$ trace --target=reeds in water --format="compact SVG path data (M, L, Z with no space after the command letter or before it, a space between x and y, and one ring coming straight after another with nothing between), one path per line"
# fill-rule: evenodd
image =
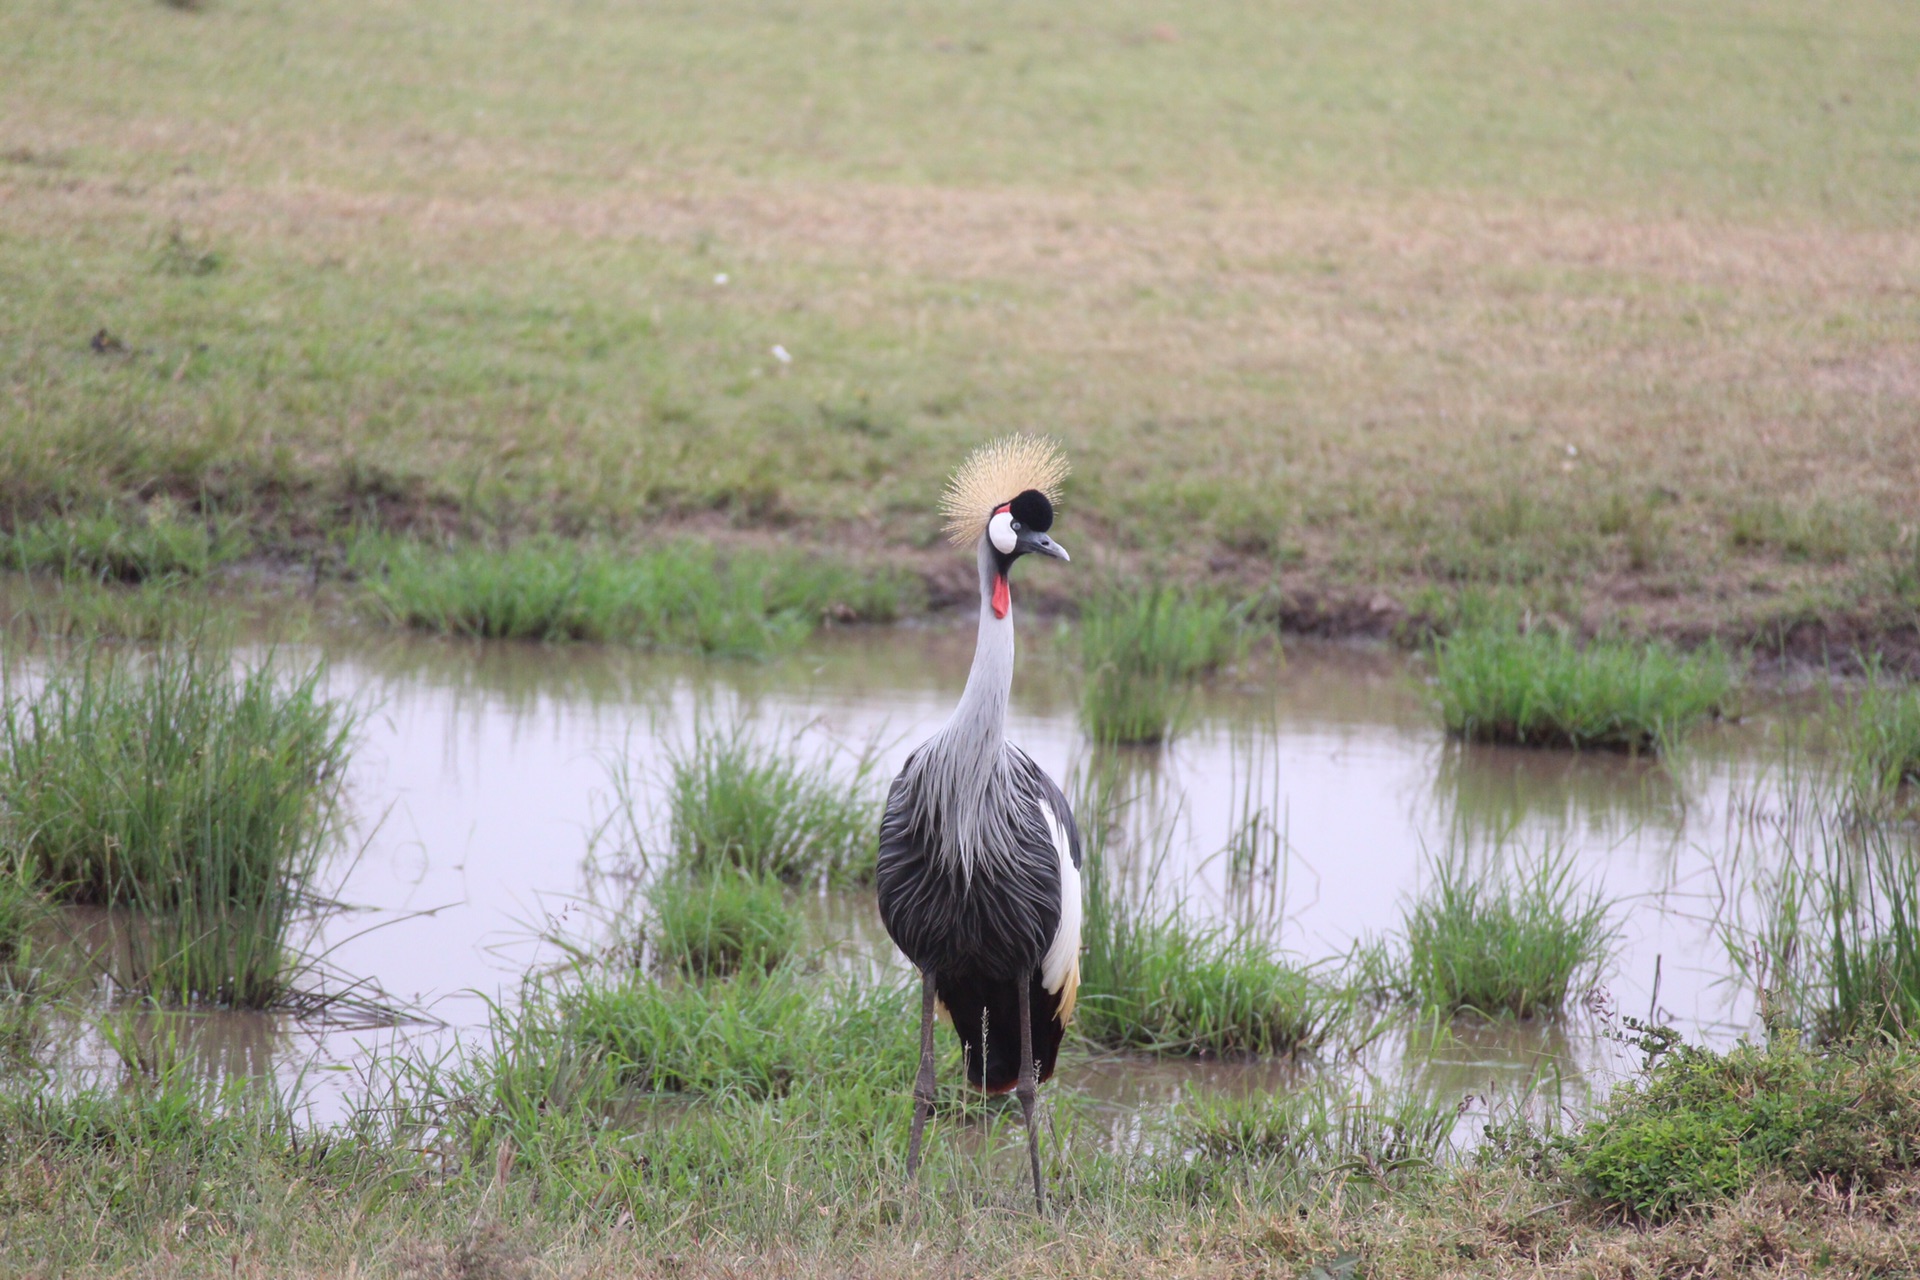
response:
M872 879L879 813L871 782L875 761L870 753L856 760L849 777L840 775L827 755L802 756L794 746L756 741L745 722L723 730L696 724L691 742L670 756L668 783L672 849L676 865L688 874L705 875L734 870L791 883L811 882L866 883Z
M1851 710L1844 732L1850 783L1856 805L1864 810L1875 811L1896 807L1904 799L1910 802L1920 781L1920 688L1891 682L1875 669Z
M285 676L269 661L237 673L226 655L187 644L146 657L90 651L51 666L36 683L11 670L0 735L0 851L24 864L55 899L129 909L133 917L105 961L121 987L168 1002L265 1008L287 996L299 963L288 951L289 930L308 904L310 882L335 830L350 716L320 692L320 670Z
M1427 888L1404 913L1400 954L1391 983L1406 1000L1423 1010L1445 1017L1468 1011L1486 1017L1538 1018L1560 1014L1580 983L1596 980L1612 949L1615 933L1609 919L1611 904L1596 891L1576 884L1571 853L1548 849L1503 872L1478 867L1464 854L1452 853L1431 860Z
M1372 1098L1321 1080L1297 1088L1252 1096L1194 1095L1178 1117L1181 1135L1200 1158L1271 1170L1272 1176L1297 1181L1300 1192L1338 1172L1358 1172L1384 1185L1437 1169L1450 1151L1460 1108L1411 1093Z
M1162 741L1175 732L1196 680L1238 657L1245 647L1244 611L1219 598L1200 596L1170 587L1115 587L1097 592L1082 605L1079 630L1082 666L1086 677L1081 711L1086 730L1096 741L1119 744L1144 744Z
M1658 751L1699 720L1724 710L1738 683L1736 668L1716 647L1685 655L1662 643L1596 640L1582 648L1561 632L1485 626L1459 631L1436 644L1434 659L1441 714L1448 733L1470 740L1532 746Z
M905 578L894 572L863 573L851 566L785 554L742 552L723 558L712 547L682 542L630 551L542 538L499 549L476 546L442 550L411 543L371 540L354 549L354 558L381 610L395 622L421 630L474 638L622 643L726 656L756 657L786 649L804 639L823 620L890 620L911 591Z
M1081 992L1075 1026L1081 1036L1099 1045L1180 1054L1280 1054L1310 1051L1325 1043L1351 1007L1348 999L1309 967L1292 964L1272 952L1262 931L1249 922L1225 923L1198 919L1183 895L1161 896L1159 886L1167 861L1165 832L1144 837L1152 859L1144 888L1131 895L1122 888L1110 861L1113 816L1110 784L1085 789L1076 807L1086 846L1081 870L1083 907Z
M1777 794L1748 805L1738 855L1749 883L1743 901L1722 928L1732 960L1761 993L1762 1011L1770 1022L1789 1024L1825 1043L1872 1032L1910 1039L1920 1034L1920 837L1908 823L1862 819L1843 802L1839 783L1789 764Z

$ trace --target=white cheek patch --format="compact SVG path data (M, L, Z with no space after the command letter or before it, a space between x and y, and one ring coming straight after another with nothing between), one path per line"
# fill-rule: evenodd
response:
M1015 549L1017 538L1013 528L1013 518L1010 512L1002 511L993 515L988 526L988 537L993 546L1002 554L1011 554Z

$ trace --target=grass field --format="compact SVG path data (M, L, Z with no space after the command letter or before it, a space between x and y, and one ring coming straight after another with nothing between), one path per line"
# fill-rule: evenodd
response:
M208 0L200 5L19 0L0 23L0 520L89 519L112 504L207 510L259 555L308 557L347 522L472 534L771 537L935 569L936 491L966 445L1014 426L1057 433L1076 462L1059 531L1078 557L1285 587L1296 621L1381 628L1464 586L1499 582L1560 613L1688 635L1886 637L1919 594L1920 342L1920 16L1897 0L1652 4L1368 1L1333 11L1236 3L1185 14L1133 3L1057 7L746 3L630 9L609 4Z

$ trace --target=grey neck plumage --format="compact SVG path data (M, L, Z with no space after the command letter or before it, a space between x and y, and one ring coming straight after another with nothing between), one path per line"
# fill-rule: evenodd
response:
M996 618L991 604L996 565L988 540L983 535L977 546L980 591L979 622L976 649L968 681L957 707L939 735L951 741L953 750L986 761L995 757L1004 741L1005 718L1009 701L1015 653L1015 637L1011 607L1006 618Z
M1009 785L1005 731L1015 652L1012 609L1004 619L993 615L992 596L996 568L992 551L984 535L977 546L981 598L976 651L966 687L949 721L916 753L912 791L938 855L970 880L978 869L1017 856L1009 810L1016 799L1016 788Z

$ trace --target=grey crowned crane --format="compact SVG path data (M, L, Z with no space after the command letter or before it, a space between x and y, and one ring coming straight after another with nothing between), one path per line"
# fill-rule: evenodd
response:
M976 551L981 597L977 646L966 688L948 722L909 757L890 789L878 843L877 890L881 917L892 939L922 974L921 1041L907 1177L914 1178L934 1100L934 1020L937 1005L947 1011L962 1044L968 1081L990 1093L1014 1089L1023 1108L1037 1209L1046 1212L1033 1114L1038 1084L1050 1078L1078 990L1081 841L1069 804L1057 785L1004 734L1015 649L1009 572L1024 554L1070 558L1048 535L1067 462L1052 442L1017 435L978 448L954 476L942 501L950 540Z

